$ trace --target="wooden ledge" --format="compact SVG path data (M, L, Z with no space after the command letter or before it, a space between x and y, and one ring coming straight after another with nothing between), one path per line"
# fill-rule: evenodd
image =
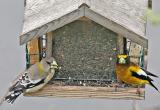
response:
M95 87L77 86L61 86L49 85L49 84L44 87L44 88L39 91L34 93L28 93L23 95L27 96L42 97L60 97L77 98L98 98L121 99L134 100L132 99L139 100L144 100L144 88L141 89L142 92L140 96L137 93L136 95L137 88L118 88L116 93L115 91L115 88L111 87Z

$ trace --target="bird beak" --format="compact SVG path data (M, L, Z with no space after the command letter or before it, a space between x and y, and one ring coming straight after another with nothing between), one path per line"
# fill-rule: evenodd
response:
M53 68L56 70L54 71L60 72L58 71L62 68L57 65L53 65Z
M60 68L57 63L56 61L51 61L53 62L46 61L47 64L50 65L50 68L53 69L59 70Z
M51 62L51 68L58 70L60 70L60 67L56 64L52 64Z
M54 68L58 70L59 70L59 66L57 65L53 65Z
M125 64L126 62L124 58L120 58L119 61L120 64Z

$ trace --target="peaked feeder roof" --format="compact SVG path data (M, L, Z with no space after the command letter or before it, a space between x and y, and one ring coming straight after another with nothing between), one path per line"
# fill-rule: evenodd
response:
M25 13L24 18L23 29L22 33L20 37L20 44L28 43L27 42L36 37L38 37L48 32L53 31L82 17L86 17L107 28L143 46L146 48L148 47L148 41L145 36L146 28L146 23L145 14L146 10L148 7L148 1L146 0L26 0Z

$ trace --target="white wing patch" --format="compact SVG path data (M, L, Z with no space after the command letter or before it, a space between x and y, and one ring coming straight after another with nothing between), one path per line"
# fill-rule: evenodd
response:
M139 75L148 76L141 68L138 72L137 70L137 74Z

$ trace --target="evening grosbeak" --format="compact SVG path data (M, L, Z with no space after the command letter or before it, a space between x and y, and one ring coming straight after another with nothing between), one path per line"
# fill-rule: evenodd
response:
M159 77L143 69L134 63L129 61L131 60L130 59L128 55L118 55L117 58L116 68L116 72L117 78L127 84L136 85L141 85L148 84L155 88L158 92L158 88L152 83L153 81L150 77L150 76L157 77Z
M7 101L7 102L12 104L16 99L17 97L23 93L37 92L35 91L37 91L46 85L52 78L55 72L55 69L59 68L54 58L50 57L51 58L46 58L41 60L41 61L36 63L30 67L30 68L26 70L16 78L8 90L8 91L4 97L1 100L0 104L2 104L3 101Z

